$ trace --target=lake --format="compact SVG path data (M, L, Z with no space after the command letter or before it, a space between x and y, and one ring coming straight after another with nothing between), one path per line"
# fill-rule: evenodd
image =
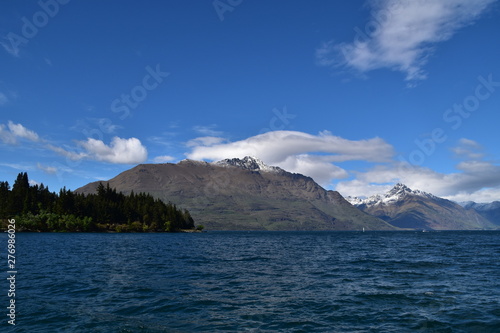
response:
M314 332L500 332L500 231L455 232L441 232L220 232L164 234L18 233L16 239L16 327L7 324L8 299L3 297L2 332ZM7 267L6 247L7 238L5 233L1 238L3 267ZM7 295L8 281L3 279L1 295Z

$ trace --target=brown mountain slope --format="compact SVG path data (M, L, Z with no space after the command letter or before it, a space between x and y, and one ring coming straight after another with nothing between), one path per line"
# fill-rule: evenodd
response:
M247 157L243 159L235 159L212 163L185 160L175 164L142 164L122 173L109 181L110 186L126 194L132 192L146 192L165 201L169 201L189 210L197 224L203 224L207 229L216 230L362 230L394 230L393 226L379 219L362 212L350 204L337 192L325 190L310 178L302 175L289 173L279 168L267 166L257 159ZM76 191L82 193L93 193L99 182L93 182Z
M412 228L432 230L469 230L494 229L497 227L472 209L468 210L453 202L418 190L414 191L402 184L398 184L384 195L377 195L356 203L356 206L362 210L372 215L380 218L395 226L403 228Z

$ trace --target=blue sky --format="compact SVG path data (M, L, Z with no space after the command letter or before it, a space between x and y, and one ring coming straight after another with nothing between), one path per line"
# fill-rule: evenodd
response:
M140 163L175 163L186 158L209 161L253 155L267 163L310 176L327 188L339 190L342 195L366 196L383 192L398 182L451 199L485 202L500 200L500 64L500 3L494 0L350 1L253 1L239 0L193 1L99 1L66 0L10 1L0 2L0 179L12 183L19 172L27 171L33 182L43 183L56 192L64 186L72 190L98 179L108 179Z

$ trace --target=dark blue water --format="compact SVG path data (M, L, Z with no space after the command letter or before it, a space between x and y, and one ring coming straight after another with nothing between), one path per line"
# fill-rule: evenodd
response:
M3 314L0 332L12 332L312 332L500 332L500 232L210 232L199 234L17 234L17 324L14 330L7 323L7 316ZM4 279L0 294L5 295L8 288ZM1 308L6 309L8 299L3 295ZM4 250L7 241L4 233L0 240ZM2 263L7 261L2 249Z

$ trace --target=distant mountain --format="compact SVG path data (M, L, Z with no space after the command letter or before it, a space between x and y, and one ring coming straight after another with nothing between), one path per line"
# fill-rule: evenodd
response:
M471 201L459 203L460 205L469 210L472 209L487 219L495 225L500 226L500 201L495 201L491 203L477 203Z
M464 208L458 204L422 191L416 190L412 190L403 184L399 183L384 195L375 195L366 199L353 198L349 197L346 199L363 211L386 221L395 226L403 228L425 229L430 230L466 230L489 229L496 229L496 226L474 210Z
M187 160L174 164L142 164L120 174L106 183L125 194L132 192L145 192L165 201L174 203L182 208L188 209L197 224L203 224L207 229L216 230L362 230L390 230L397 229L382 220L362 212L344 199L338 192L325 190L310 178L300 174L291 173L277 167L267 165L258 159L250 157L239 159L235 158L211 163ZM94 193L99 182L93 182L75 191L81 193Z

